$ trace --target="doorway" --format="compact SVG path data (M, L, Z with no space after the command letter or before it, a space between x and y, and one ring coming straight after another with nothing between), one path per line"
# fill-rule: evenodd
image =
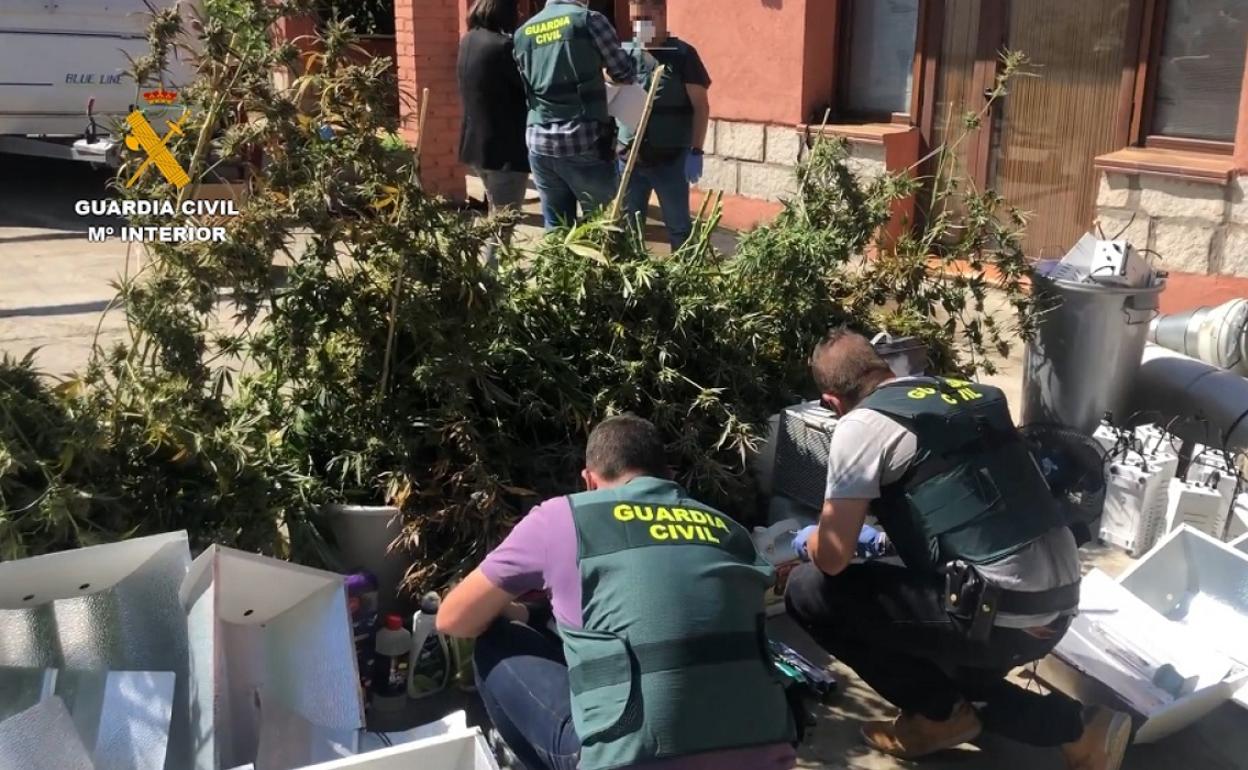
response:
M961 136L963 114L982 111L998 73L1001 51L1021 51L1031 60L1026 73L1009 83L1009 91L959 145L955 155L963 173L979 190L991 186L1009 203L1029 214L1023 246L1030 257L1063 255L1093 223L1098 180L1092 159L1121 147L1117 135L1123 68L1133 51L1126 51L1133 0L945 0L931 123L926 132L932 145Z

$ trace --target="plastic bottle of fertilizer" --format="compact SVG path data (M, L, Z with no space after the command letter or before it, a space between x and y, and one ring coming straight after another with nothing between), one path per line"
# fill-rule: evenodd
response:
M438 594L430 592L422 598L421 609L413 616L413 658L408 677L407 694L409 698L420 699L440 692L447 688L453 669L448 641L436 631L436 622L440 601Z
M394 711L403 709L407 698L406 692L412 647L412 635L403 627L401 615L387 615L382 628L377 631L375 642L375 667L371 685L371 704L377 711Z

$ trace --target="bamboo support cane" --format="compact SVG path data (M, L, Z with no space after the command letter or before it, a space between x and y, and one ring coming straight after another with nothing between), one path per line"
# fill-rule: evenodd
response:
M417 182L421 181L422 161L422 150L425 137L426 122L430 97L430 92L428 87L423 88L420 100L418 116L417 139L413 151L417 173Z
M636 164L643 138L646 132L658 91L667 68L661 64L651 76L651 82L642 116L636 132L634 138L611 210L609 222L614 223L618 221L628 186Z
M397 320L398 305L405 277L404 264L401 261L399 274L395 280L390 304L387 339L383 362L383 370L379 388L379 396L384 398L387 391L394 350Z
M396 333L398 305L405 277L404 264L401 264L399 274L395 281L391 298L386 346L383 361L383 370L378 395L383 398L388 388ZM429 88L425 87L422 91L419 109L417 142L413 150L418 183L420 181L419 171L429 103Z

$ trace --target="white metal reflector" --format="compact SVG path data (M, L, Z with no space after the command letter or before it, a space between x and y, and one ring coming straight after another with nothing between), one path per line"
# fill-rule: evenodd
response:
M274 733L264 728L265 719L289 721L293 714L307 727L290 736L293 744L286 753L266 741L266 749L286 757L263 770L284 770L300 757L310 733L317 732L326 743L350 743L349 750L354 751L357 732L363 725L363 711L344 584L338 575L213 545L192 563L180 593L190 637L193 712L197 715L193 766L199 770L220 770L256 762L262 736Z
M1169 536L1118 579L1122 585L1172 622L1190 630L1248 671L1248 553L1194 528L1186 526ZM1248 688L1241 688L1235 696L1236 703L1248 707Z
M1115 582L1096 569L1084 579L1079 615L1054 653L1041 665L1041 676L1078 696L1095 701L1107 690L1140 719L1135 741L1146 744L1163 738L1197 721L1232 698L1243 704L1248 696L1248 602L1248 554L1185 525L1169 535Z
M1041 663L1040 677L1086 702L1098 702L1111 693L1118 707L1127 707L1137 718L1136 743L1148 743L1160 740L1197 721L1228 700L1245 680L1245 671L1193 631L1167 620L1122 586L1097 569L1084 578L1079 615L1052 655Z
M106 677L93 756L95 770L161 770L164 766L176 676L171 672L112 672Z
M94 770L91 759L81 741L69 712L60 698L52 697L0 723L0 770Z
M143 757L138 766L183 770L191 765L188 647L186 620L177 593L191 560L186 533L173 533L0 563L0 715L11 714L46 701L53 692L63 697L83 745L104 750L104 756ZM105 714L110 672L151 672L173 686L168 700L156 705L158 712L169 711L167 737L156 731L128 734L124 740L100 736L101 729L111 730ZM110 703L118 703L116 690Z

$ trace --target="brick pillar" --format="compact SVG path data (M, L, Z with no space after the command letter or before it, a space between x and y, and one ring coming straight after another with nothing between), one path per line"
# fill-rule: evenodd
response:
M301 14L279 17L269 32L275 41L289 41L294 42L299 51L299 61L291 67L280 69L274 72L275 83L280 88L290 88L295 78L302 74L306 54L315 49L318 19L312 14ZM306 97L302 106L306 107Z
M454 200L466 199L465 168L458 163L458 143L462 113L456 79L456 66L459 37L467 0L396 0L396 58L401 98L401 124L405 140L414 145L418 137L419 98L423 88L430 88L430 103L422 149L422 180L426 189Z
M317 18L311 14L302 14L300 15L286 16L278 19L275 25L275 31L278 39L296 41L302 50L310 50L312 41L303 38L310 38L316 34L316 28Z

